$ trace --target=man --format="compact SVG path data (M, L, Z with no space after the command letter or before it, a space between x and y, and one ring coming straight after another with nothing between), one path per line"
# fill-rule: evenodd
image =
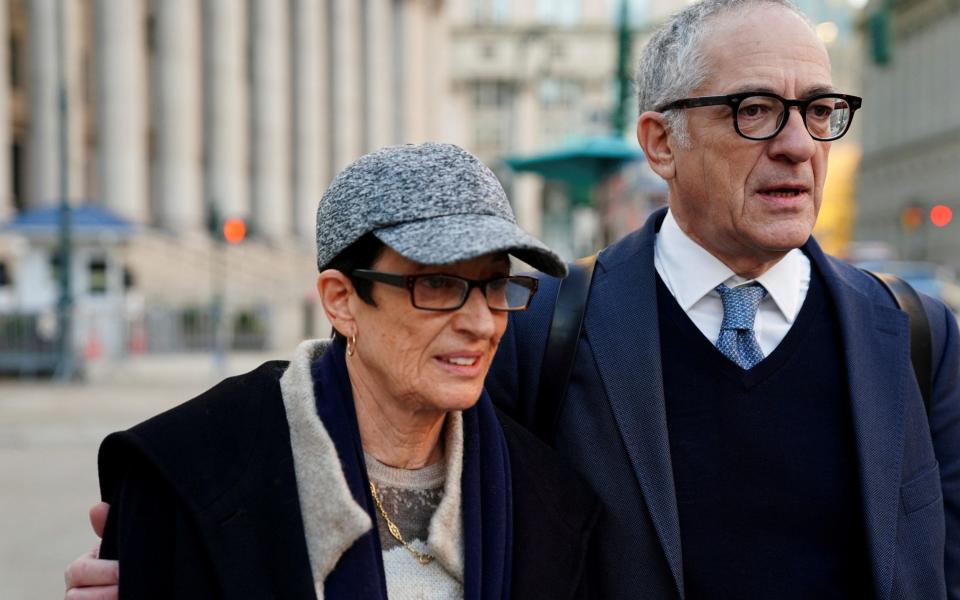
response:
M659 29L643 53L638 71L640 113L637 134L650 165L669 185L669 211L658 211L643 228L599 254L567 396L561 402L554 446L592 482L607 508L600 547L592 555L603 574L603 598L960 598L960 338L954 318L941 303L923 298L932 330L934 372L929 420L910 364L907 320L882 288L866 274L824 255L810 235L820 206L830 141L844 135L860 100L834 91L827 53L807 20L786 0L702 0L687 7ZM544 277L532 308L512 319L487 383L491 395L520 418L532 424L547 330L558 281Z
M644 227L599 254L567 396L561 403L554 444L603 495L607 515L597 559L605 571L604 597L684 598L960 598L960 359L956 321L942 304L924 297L933 337L935 371L929 423L910 363L907 320L872 277L824 255L810 235L820 206L830 141L845 134L860 99L835 93L826 51L809 23L793 6L779 0L705 0L688 6L660 29L643 52L638 72L640 115L637 134L651 168L669 184L669 210L655 213ZM556 281L544 280L536 305L512 321L487 382L492 396L531 423Z

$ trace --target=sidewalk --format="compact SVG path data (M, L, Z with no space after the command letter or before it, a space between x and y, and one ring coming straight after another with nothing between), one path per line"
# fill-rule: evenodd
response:
M187 354L140 356L117 362L92 364L86 381L74 383L0 379L0 533L0 598L15 600L47 600L63 596L63 570L72 559L92 546L95 540L86 518L88 507L99 499L96 465L96 451L105 434L122 429L195 396L226 375L247 371L264 361L287 356L254 353L229 355L221 374L210 354Z

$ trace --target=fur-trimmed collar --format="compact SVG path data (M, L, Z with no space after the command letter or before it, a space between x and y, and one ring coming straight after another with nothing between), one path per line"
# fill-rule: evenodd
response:
M330 346L327 340L309 340L301 343L280 381L280 385L288 424L302 518L316 595L323 599L323 583L345 551L374 526L366 510L355 501L349 489L334 444L317 413L310 365ZM440 564L458 580L463 581L463 545L460 482L462 472L463 442L462 414L452 412L446 426L446 480L443 498L431 520L427 544Z

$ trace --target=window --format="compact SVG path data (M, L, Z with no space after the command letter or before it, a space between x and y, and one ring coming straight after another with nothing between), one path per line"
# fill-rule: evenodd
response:
M56 283L59 283L61 275L61 258L59 253L55 252L50 258L50 273L52 281Z
M558 107L567 108L573 107L579 104L581 95L581 86L578 82L560 79L545 79L540 83L539 90L539 96L541 104L546 108Z
M90 295L102 295L107 293L107 264L105 258L94 258L89 263L89 268L88 273L89 283L88 287Z
M541 22L563 25L573 25L578 23L580 19L580 0L538 0L538 17Z
M479 23L505 23L509 18L509 0L473 0L473 14L474 22Z
M474 85L473 94L473 102L475 107L480 108L501 108L511 105L513 97L513 88L509 83L500 81L494 81L492 82L478 82Z

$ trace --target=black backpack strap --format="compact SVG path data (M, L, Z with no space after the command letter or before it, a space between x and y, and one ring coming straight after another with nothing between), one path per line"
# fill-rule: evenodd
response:
M553 444L560 408L568 386L581 330L596 260L596 254L569 264L569 275L560 282L551 324L548 332L539 381L537 401L535 407L533 433L549 444Z
M864 270L882 284L895 301L898 307L908 314L910 326L910 346L911 360L924 403L925 410L929 414L930 408L932 384L932 336L927 316L918 293L905 281L893 275Z

